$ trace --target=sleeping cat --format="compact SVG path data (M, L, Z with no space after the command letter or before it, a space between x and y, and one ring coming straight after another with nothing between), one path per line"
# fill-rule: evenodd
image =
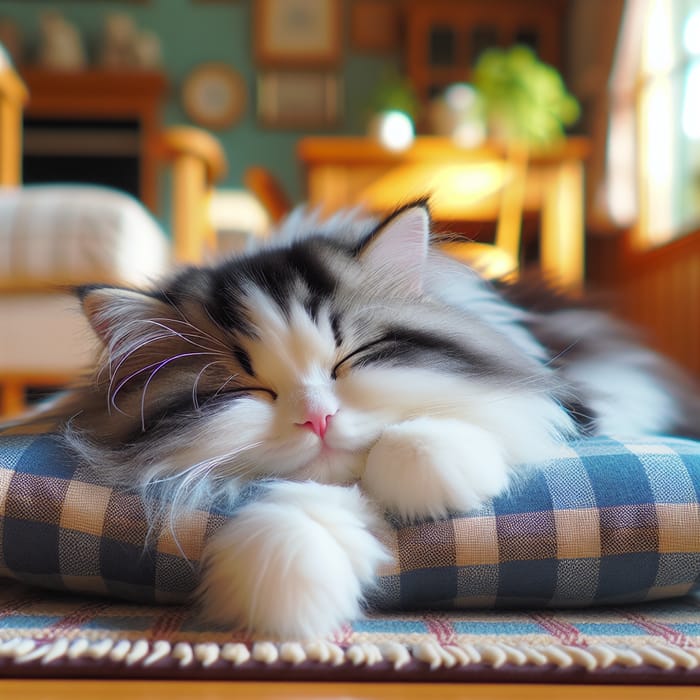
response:
M208 267L184 269L150 290L89 286L79 290L83 308L104 348L92 380L68 395L57 409L59 427L72 450L121 486L164 490L174 510L208 504L215 497L234 495L246 481L270 476L259 499L244 506L205 546L199 598L206 615L222 623L235 623L259 634L285 638L323 635L359 613L363 593L387 556L378 536L387 510L404 519L441 518L451 511L466 511L503 492L516 465L548 457L563 440L586 434L699 433L700 409L677 372L605 316L586 310L525 311L468 268L433 248L428 206L421 202L401 208L381 223L339 216L324 224L294 213L270 247Z

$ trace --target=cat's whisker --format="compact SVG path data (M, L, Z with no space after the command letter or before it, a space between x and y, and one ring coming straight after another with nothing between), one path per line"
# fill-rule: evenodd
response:
M216 350L207 346L203 346L190 338L198 337L200 338L205 337L200 334L185 333L177 331L165 323L163 323L158 319L146 319L145 322L156 326L168 331L173 336L179 337L179 338L188 343L197 347L215 352L223 352L220 350ZM221 344L223 348L223 344Z
M259 462L248 461L246 462L238 462L232 466L231 470L217 476L217 478L222 480L231 478L246 479L255 473L256 477L260 472L260 466ZM272 469L266 469L265 475L272 478L277 478L283 475L279 472ZM256 443L248 449L251 449L263 443Z
M130 381L140 374L147 371L153 367L157 367L156 371L153 373L146 384L147 385L159 369L175 359L179 359L185 357L209 355L216 353L200 352L198 353L182 353L167 359L154 362L139 369L133 372L122 380L114 390L109 392L110 404L118 411L122 412L115 403L116 397L124 386Z
M134 326L138 326L142 323L142 319L134 319L127 322L119 328L119 332L114 334L111 338L105 350L107 357L106 367L108 370L108 374L111 378L118 369L118 367L113 370L113 365L116 360L125 351L118 346L130 335L129 329ZM106 366L102 365L97 376L99 380L103 374Z
M240 375L236 374L228 377L219 387L213 395L212 398L217 398L221 392L225 389L228 384Z
M157 365L146 381L142 390L141 405L141 421L142 431L145 431L145 408L146 394L151 381L160 370L175 360L191 357L216 354L217 353L205 352L193 352L189 353L181 353L164 360L157 364Z
M198 330L199 332L206 333L204 330L194 325L184 314L177 304L175 304L169 299L170 304L172 308L178 315L181 319L173 319ZM204 310L207 316L215 327L217 326L208 309L205 305ZM209 336L214 340L221 343L224 347L228 347L223 342L214 336ZM168 298L167 290L162 290L165 297Z
M119 360L116 366L112 370L112 364L116 357L110 356L110 383L108 389L108 394L113 396L119 391L121 385L113 392L114 383L123 364L135 353L148 345L162 340L166 340L174 335L186 340L182 334L177 333L173 333L171 329L161 324L155 324L170 332L166 334L159 334L148 337L132 347L128 347L123 350L124 354ZM224 353L209 347L200 345L196 343L190 343L205 350L210 354L225 357ZM151 364L149 367L155 366ZM110 405L114 405L112 401Z
M570 343L564 348L560 351L551 357L551 358L542 364L545 366L551 366L558 360L565 356L571 350L581 342L582 338L577 338Z
M205 371L211 366L217 364L224 362L221 360L215 360L210 362L203 367L197 375L193 383L192 393L192 397L193 405L196 410L200 411L200 406L197 394L198 385L201 378Z
M160 319L138 319L126 324L125 329L137 325L149 324L157 326L166 332L165 334L159 333L141 338L137 344L133 345L127 344L115 350L124 339L129 337L130 333L124 331L110 343L109 356L109 367L111 376L117 373L123 363L135 352L150 344L173 337L177 337L190 344L213 353L219 353L223 357L229 356L224 345L214 337L197 334L186 334L178 332L160 321ZM222 349L202 345L190 339L195 337L207 337L216 342ZM112 370L112 364L118 360L117 366Z
M168 517L170 530L177 541L175 530L176 518L181 515L183 510L191 510L200 507L203 501L208 504L211 500L207 496L216 481L223 479L230 481L231 475L210 475L213 471L228 461L234 459L239 459L240 455L261 445L261 442L255 442L197 463L176 474L151 480L149 486L163 486L171 482L175 484L175 488L168 492L166 500L168 504Z
M236 458L241 454L256 448L262 445L263 441L256 441L234 449L219 455L214 456L191 465L187 467L183 470L171 475L151 479L148 483L156 485L166 483L174 480L178 480L204 467L208 469L211 464L214 467L230 459Z
M124 386L131 380L140 374L150 369L158 364L158 361L137 370L122 380L113 392L110 385L109 397L111 406L116 410L124 415L126 415L116 404L116 397Z
M193 329L196 333L190 334L194 337L198 336L212 341L221 347L223 351L228 351L229 347L222 340L207 332L203 329L199 328L183 317L180 319L175 319L157 318L151 319L155 321L175 323L179 323Z
M121 349L120 354L114 353L110 353L110 391L114 381L115 381L119 371L124 363L136 352L150 344L158 341L168 339L169 335L158 334L158 335L147 337L135 346ZM112 362L119 360L112 371Z

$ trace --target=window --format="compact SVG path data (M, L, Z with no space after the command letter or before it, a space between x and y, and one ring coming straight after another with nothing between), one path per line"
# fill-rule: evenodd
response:
M627 224L637 221L636 240L643 247L660 245L700 227L700 0L638 0L627 3L611 81L612 112L608 146L608 204L611 215L618 223Z

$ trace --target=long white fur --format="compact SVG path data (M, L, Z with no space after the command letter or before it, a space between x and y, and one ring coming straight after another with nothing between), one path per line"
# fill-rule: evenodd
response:
M204 558L204 572L200 593L205 615L212 620L235 622L254 633L280 638L308 638L322 635L360 614L360 602L363 590L372 583L377 566L390 558L372 531L380 528L380 521L356 487L343 487L323 485L312 482L278 482L271 485L263 498L246 506L208 542Z
M330 379L335 347L328 311L322 307L314 323L302 307L293 305L287 317L259 289L248 289L248 311L259 338L246 344L260 382L274 386L279 395L273 411L268 396L239 402L215 418L203 443L215 455L221 448L226 424L244 426L243 441L257 445L247 454L245 479L259 473L313 481L275 486L262 503L248 505L207 545L202 590L204 609L219 619L234 620L258 632L284 636L325 634L357 612L363 587L370 583L384 551L371 531L366 498L356 490L325 485L358 483L372 502L405 518L439 518L451 511L469 510L506 489L513 465L546 457L564 436L574 431L569 416L550 398L528 385L496 388L489 383L414 367L368 367ZM409 212L369 250L363 264L374 286L399 285L401 294L431 293L425 285L438 289L439 274L428 276L427 217L424 209ZM483 306L500 311L493 315L495 328L513 319L515 312L486 295L478 281L441 262L432 261L450 281L443 295L458 298L467 291L479 290ZM320 406L332 416L324 441L297 425L304 420L299 407ZM535 340L522 336L522 344L531 355L539 353ZM186 452L175 455L186 462L192 458Z

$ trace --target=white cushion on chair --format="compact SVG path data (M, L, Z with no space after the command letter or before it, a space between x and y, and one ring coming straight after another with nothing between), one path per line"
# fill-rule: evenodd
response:
M89 365L97 354L97 340L81 311L77 298L67 294L30 292L22 294L0 294L0 374L35 376L51 384L54 377L60 383L64 377L75 375Z
M96 340L73 295L58 292L59 286L101 282L128 286L146 284L162 275L170 264L170 242L157 222L137 200L117 190L91 185L37 185L0 190L0 376L32 376L50 383L75 374L89 363L95 352Z
M170 259L170 244L159 224L137 200L122 192L104 187L88 185L36 185L0 190L0 287L5 289L94 282L104 282L139 285L158 277L167 269Z

